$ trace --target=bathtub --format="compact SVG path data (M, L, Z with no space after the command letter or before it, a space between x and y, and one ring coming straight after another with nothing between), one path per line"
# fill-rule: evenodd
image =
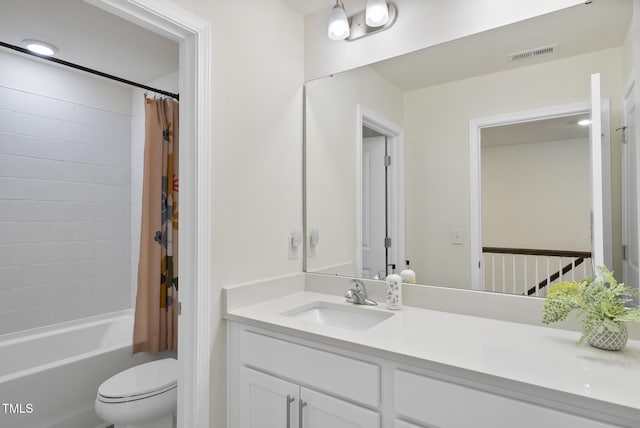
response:
M0 336L0 428L94 428L107 426L96 415L93 408L97 389L104 380L127 368L155 359L174 355L140 353L132 356L133 317L130 310L97 317Z

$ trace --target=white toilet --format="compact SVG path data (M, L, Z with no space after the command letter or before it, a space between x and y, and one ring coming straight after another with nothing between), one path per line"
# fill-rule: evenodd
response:
M176 413L177 403L177 379L178 367L177 360L172 357L135 366L115 375L104 382L99 387L95 403L95 410L98 416L106 422L114 424L114 428L173 428L173 417Z

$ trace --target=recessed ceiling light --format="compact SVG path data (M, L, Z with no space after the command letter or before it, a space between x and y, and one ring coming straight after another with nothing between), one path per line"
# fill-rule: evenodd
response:
M41 41L32 39L28 39L22 41L21 45L30 51L40 55L51 56L58 52L58 49L54 46L48 43Z
M591 124L591 120L589 119L583 119L579 121L578 122L577 124L581 126L587 126Z

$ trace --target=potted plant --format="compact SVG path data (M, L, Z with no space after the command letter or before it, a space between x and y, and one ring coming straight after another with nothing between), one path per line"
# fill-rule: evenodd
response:
M612 273L605 266L599 266L599 275L577 282L561 282L552 285L548 292L543 309L543 323L548 324L564 320L574 310L578 310L583 326L583 333L578 343L588 342L591 346L602 349L611 350L621 350L626 346L628 335L625 322L633 321L640 322L640 308L624 306L632 300L631 296L635 290L617 282Z

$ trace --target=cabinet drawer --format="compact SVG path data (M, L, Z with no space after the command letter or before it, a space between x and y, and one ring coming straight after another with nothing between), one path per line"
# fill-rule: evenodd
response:
M395 370L393 383L394 391L394 408L398 414L431 426L436 426L441 428L471 426L478 428L489 428L515 426L522 428L557 427L572 428L610 428L614 426L570 414L509 398L412 373L401 370Z
M378 407L380 403L380 369L378 365L350 358L252 332L244 330L240 335L240 359L242 363L321 390L373 407Z

